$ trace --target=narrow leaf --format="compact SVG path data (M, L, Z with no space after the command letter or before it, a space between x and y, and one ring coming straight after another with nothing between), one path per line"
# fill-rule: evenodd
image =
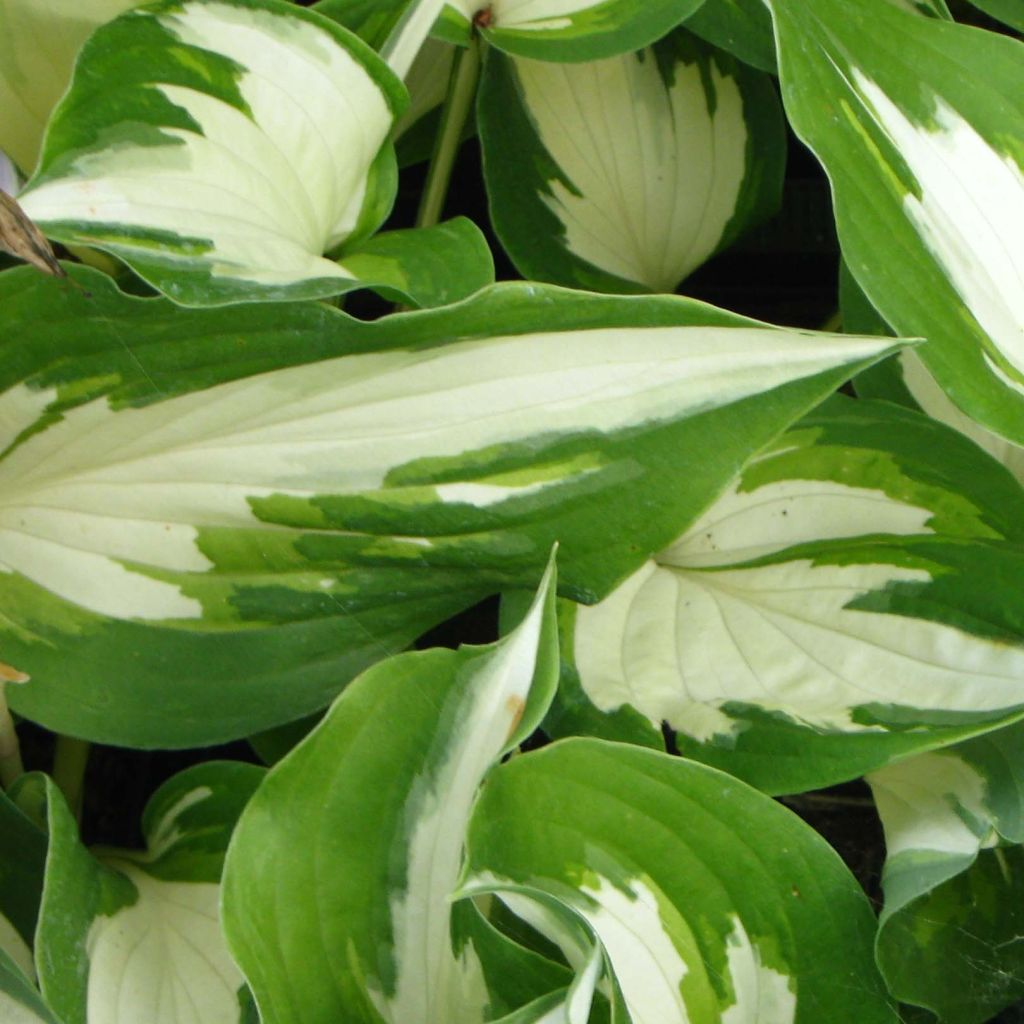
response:
M1024 92L1019 88L1024 44L1009 38L920 14L890 0L864 0L852 6L843 0L769 0L775 19L784 99L793 126L823 162L832 182L839 235L847 262L873 305L898 332L928 338L919 355L956 407L1007 440L1024 445L1024 288L1024 169L1018 139L1024 135Z
M229 856L225 882L225 925L232 949L255 994L263 1024L427 1021L480 1022L505 1012L493 1005L479 946L469 934L453 940L450 897L459 876L465 830L478 787L493 764L535 728L550 701L557 677L553 568L548 571L529 614L512 634L489 647L407 653L368 670L339 698L318 728L270 774L241 819Z

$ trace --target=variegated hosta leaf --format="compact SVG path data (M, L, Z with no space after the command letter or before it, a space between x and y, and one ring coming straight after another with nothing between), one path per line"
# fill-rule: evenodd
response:
M0 149L6 151L27 175L34 169L49 115L68 85L76 56L91 32L98 26L137 5L138 0L0 0L0 112Z
M921 17L890 0L862 0L853 6L844 0L768 0L775 17L784 98L793 127L818 155L832 179L840 239L849 266L876 308L899 332L928 338L920 357L957 407L1003 437L1024 445L1024 158L1015 140L1024 136L1024 91L1020 88L1024 43L936 18Z
M481 88L478 118L492 219L505 247L523 275L592 290L672 292L686 275L778 203L785 152L782 122L771 80L680 30L648 50L593 62L565 65L489 54Z
M248 764L209 762L175 776L156 793L147 807L143 827L148 849L146 853L106 850L96 857L81 846L73 818L57 788L48 783L50 845L36 951L43 994L64 1024L229 1024L244 1021L243 979L228 952L219 921L220 877L226 847L238 815L263 776L263 770Z
M199 311L123 296L102 274L72 270L91 295L23 269L0 274L0 657L31 679L10 693L12 708L59 731L130 745L188 746L258 731L322 708L354 674L490 592L536 584L553 542L562 542L564 595L596 601L692 521L755 452L849 376L899 346L891 341L782 331L677 298L612 299L526 284L498 286L459 306L361 323L321 304L282 304Z
M716 46L733 54L746 63L767 72L777 72L777 64L771 15L762 0L706 0L686 22L687 29Z
M39 167L20 197L27 214L54 238L98 247L118 256L163 292L187 304L213 304L250 299L321 297L358 287L351 272L321 254L370 235L388 214L394 189L394 156L385 139L407 100L402 85L365 43L330 20L277 0L168 0L128 13L96 31L82 52L70 90L52 117Z
M334 20L359 36L377 51L385 43L406 8L412 6L413 0L320 0L310 6L318 13Z
M897 1021L870 956L875 921L862 891L828 845L786 809L723 773L659 753L596 740L572 739L512 760L493 772L473 813L462 893L513 892L520 906L534 899L546 908L557 907L583 922L603 949L623 1015L612 1018L640 1024L810 1024L821 1021L824 1007L829 1021L862 1024Z
M608 711L629 703L656 724L666 719L679 733L680 749L689 756L723 767L770 792L801 791L852 778L907 753L948 743L1021 714L1024 698L1024 491L1004 469L954 432L910 410L837 398L766 449L678 541L656 556L605 601L576 611L574 653L583 687L597 707Z
M1024 798L1019 784L1024 770L1024 726L1016 724L944 750L903 760L868 776L886 832L887 858L882 879L886 898L877 945L878 962L893 994L901 1001L927 1007L945 1024L981 1024L1024 994L1024 850Z
M647 46L663 36L700 6L701 0L601 0L450 0L443 12L440 33L454 40L464 40L475 27L491 45L505 52L539 60L564 61L589 61L625 53Z
M451 897L461 870L465 831L479 786L492 766L536 728L558 682L553 565L521 625L504 639L486 647L407 653L371 668L340 696L318 728L284 761L272 769L238 824L225 873L225 927L235 956L245 972L265 1024L293 1024L446 1022L483 1024L513 1010L487 982L491 971L514 976L527 952L493 932L483 944L469 930L453 935Z
M858 394L864 397L883 399L922 410L935 419L965 434L980 447L1006 466L1020 482L1024 485L1024 446L1015 444L990 431L958 409L941 389L920 358L912 353L902 353L870 368L858 377L855 383ZM891 329L870 304L844 265L840 280L840 291L844 330L859 334L891 335Z

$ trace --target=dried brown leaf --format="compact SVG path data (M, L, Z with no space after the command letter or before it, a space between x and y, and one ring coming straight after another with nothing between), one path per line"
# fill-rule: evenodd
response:
M12 197L0 190L0 248L46 273L60 278L67 277L66 273L58 261L49 243Z

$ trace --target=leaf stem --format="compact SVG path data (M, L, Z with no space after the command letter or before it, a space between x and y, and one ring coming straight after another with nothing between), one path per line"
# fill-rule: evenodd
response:
M473 35L467 47L459 49L455 57L438 133L416 222L416 227L428 227L437 224L440 220L447 195L455 159L476 92L481 62L480 45L477 37Z
M91 745L88 741L60 734L57 739L52 774L53 780L64 795L69 807L76 819L80 821L85 773Z
M7 684L0 680L0 784L7 790L24 772L19 743L13 720L7 705L5 689Z

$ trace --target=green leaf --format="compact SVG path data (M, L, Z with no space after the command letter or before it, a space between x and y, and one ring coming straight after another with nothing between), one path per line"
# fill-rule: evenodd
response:
M321 725L269 775L240 820L225 873L225 927L234 954L249 979L264 1024L350 1022L483 1021L515 1007L497 1007L483 962L484 946L498 946L506 974L514 973L517 946L491 933L482 945L471 928L453 936L450 897L460 873L464 834L479 785L493 764L534 730L550 702L558 677L552 564L527 617L511 635L487 647L407 653L374 667L353 683L331 708Z
M837 396L764 451L690 529L600 604L577 610L573 652L584 690L604 712L630 703L655 725L666 719L679 733L679 749L775 793L818 788L859 775L901 755L950 743L1021 714L1024 655L1024 492L1006 470L956 433L918 414L882 403L856 402Z
M981 1024L1024 995L1024 951L1019 940L1024 924L1024 805L1019 779L1024 771L1024 726L1016 724L938 752L925 754L894 764L868 776L886 832L887 858L882 879L886 898L877 943L878 962L893 994L901 1000L928 1008L945 1024Z
M773 86L768 78L679 30L652 48L594 62L561 65L488 53L481 87L478 120L492 220L506 250L524 276L592 290L619 292L672 292L683 278L747 227L772 212L778 203L785 155L783 126Z
M94 857L79 841L75 823L59 791L47 780L50 843L36 954L43 994L65 1024L137 1024L141 1021L160 1021L169 1024L223 1024L244 1021L243 979L229 956L219 925L220 875L226 848L235 821L264 773L253 765L209 761L176 776L159 789L148 805L143 820L147 853L107 849Z
M348 251L340 264L362 282L386 297L422 308L447 305L468 297L494 281L494 264L487 242L479 228L470 220L460 217L431 227L396 231L380 234Z
M685 23L689 30L714 45L729 52L749 65L767 72L777 73L777 63L771 15L762 0L706 0Z
M494 0L490 4L479 0L450 0L445 14L449 24L447 36L469 35L472 21L490 45L507 53L538 60L575 62L595 60L627 53L651 44L681 22L699 6L702 0L646 0L641 4L631 0Z
M1024 33L1024 8L1019 0L969 0L976 7L1020 33Z
M96 31L82 52L70 90L52 117L39 167L20 197L27 214L48 234L62 241L90 245L120 257L152 285L187 306L330 296L361 286L347 269L322 255L369 236L389 213L395 186L394 153L386 138L407 100L404 88L374 51L334 22L279 0L171 0L127 13Z
M0 943L0 1018L7 1024L60 1024L43 1001L39 993L31 984L23 972Z
M91 32L98 26L137 4L137 0L0 0L0 110L4 111L0 124L0 146L27 175L35 166L48 117L69 84L76 56Z
M776 330L681 298L604 298L523 283L492 287L460 305L362 323L320 304L282 304L199 311L123 296L102 274L70 268L89 295L24 269L0 274L0 565L0 636L5 660L32 679L9 694L14 710L61 732L130 746L191 746L254 733L322 708L357 672L490 593L536 585L553 543L562 543L563 596L597 601L696 518L749 457L849 376L900 346L891 341Z
M311 5L314 11L335 21L356 34L376 50L380 49L400 19L405 9L411 5L411 0L321 0Z
M854 6L842 0L768 0L775 16L784 99L793 127L823 163L832 181L839 235L846 260L873 305L899 333L928 338L919 355L954 405L989 429L1018 444L1024 443L1024 288L1024 153L1018 140L1024 136L1024 91L1019 89L1024 43L938 18L924 18L889 0L862 0Z
M16 965L27 974L33 973L31 952L41 896L46 852L46 836L7 795L0 793L0 950L12 957Z
M596 740L573 739L512 760L492 773L473 813L462 894L513 894L516 908L534 902L549 915L558 909L583 923L604 954L622 1016L613 1018L644 1024L716 1024L727 1021L769 1021L773 1024L815 1024L826 1006L829 1021L863 1024L897 1021L870 956L875 921L862 891L827 843L784 808L725 774L666 755Z
M871 367L857 377L855 384L858 395L891 401L926 413L933 418L959 431L1007 468L1024 485L1024 448L990 431L958 409L945 394L918 355L908 352L899 354ZM843 264L840 282L841 303L845 330L859 334L891 335L892 331L871 305Z

